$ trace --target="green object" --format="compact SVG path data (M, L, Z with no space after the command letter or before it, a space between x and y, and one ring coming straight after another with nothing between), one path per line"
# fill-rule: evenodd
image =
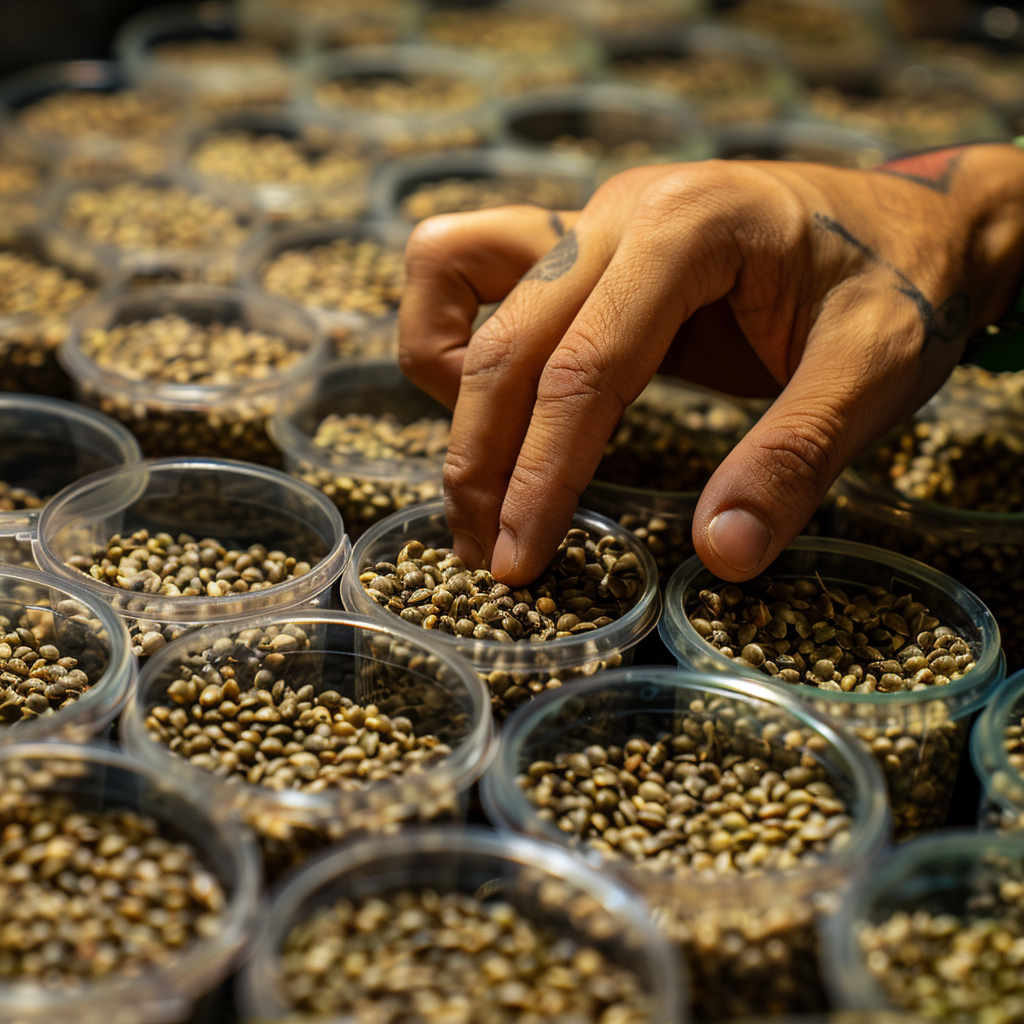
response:
M1012 310L995 324L989 325L970 338L961 362L976 365L993 372L1014 371L1024 370L1024 289L1022 289ZM1012 142L1024 150L1024 136L1018 136Z

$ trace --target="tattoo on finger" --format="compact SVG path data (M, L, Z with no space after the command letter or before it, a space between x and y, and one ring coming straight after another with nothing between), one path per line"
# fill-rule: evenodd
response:
M549 225L554 233L560 238L566 234L566 229L563 220L558 212L551 212L549 218Z
M522 280L536 280L548 282L554 281L561 277L573 267L578 259L579 249L574 229L570 228L557 244L536 263L524 276Z

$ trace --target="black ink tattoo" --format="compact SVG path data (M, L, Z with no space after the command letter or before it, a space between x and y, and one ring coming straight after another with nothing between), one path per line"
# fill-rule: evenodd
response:
M970 321L971 304L968 295L961 293L954 294L936 308L903 272L877 255L875 251L830 217L815 212L814 219L816 226L837 236L860 252L869 262L876 263L893 273L898 280L897 291L912 301L916 306L925 331L921 352L922 356L933 343L952 343L966 336Z
M551 212L549 219L549 225L555 234L560 237L560 238L566 234L565 226L560 216L557 212Z
M523 280L536 280L550 282L557 280L570 270L576 263L579 252L574 229L570 229L548 253L547 253L524 275Z

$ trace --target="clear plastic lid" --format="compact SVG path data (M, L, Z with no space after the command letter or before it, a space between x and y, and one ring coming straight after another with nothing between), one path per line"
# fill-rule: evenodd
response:
M669 900L689 912L750 906L768 909L786 900L839 891L877 856L889 837L891 825L882 777L876 763L849 734L829 723L796 696L773 687L658 666L638 666L615 670L543 695L514 712L505 725L498 753L482 784L481 793L486 813L499 829L524 832L568 846L589 863L621 875L655 902ZM536 761L551 761L556 754L578 752L593 744L623 746L633 736L652 740L679 727L679 717L694 700L711 710L727 733L743 738L760 727L768 730L761 759L794 760L797 749L825 768L837 796L845 801L852 821L849 840L826 856L788 871L759 871L743 877L734 870L722 875L655 871L623 858L606 857L542 817L516 780ZM731 733L745 716L742 732Z
M467 150L406 159L384 165L372 184L371 208L374 216L382 220L411 223L433 213L454 212L442 203L433 208L432 199L409 210L409 200L424 188L432 189L448 182L493 183L497 192L509 194L499 197L511 202L529 202L538 200L540 191L555 201L553 208L581 210L596 188L593 162L575 155L526 151L519 148L501 147L492 149ZM481 208L463 204L458 209Z
M162 835L194 846L206 870L216 877L227 896L215 934L194 940L169 964L129 977L105 977L70 990L50 989L30 982L5 980L0 987L0 1020L59 1024L72 1020L86 1024L148 1024L186 1018L194 1001L222 981L248 941L257 913L260 878L258 854L250 834L225 808L216 806L202 789L188 790L125 754L108 748L47 742L16 744L0 748L0 777L6 802L16 807L19 795L64 797L79 810L125 810L156 819Z
M897 151L890 142L836 125L816 123L809 120L794 119L761 123L720 125L715 131L718 153L723 159L753 159L807 161L857 169L867 169L881 164L897 155Z
M502 110L506 139L510 144L553 151L564 151L594 160L602 178L628 167L644 164L706 159L713 154L713 143L700 124L694 111L680 99L670 99L658 91L610 83L591 84L533 90L504 104Z
M610 520L591 512L578 509L571 526L593 534L613 536L639 563L643 588L630 610L610 624L578 635L541 642L509 642L458 637L437 631L433 631L444 649L464 656L478 671L541 672L590 664L604 655L630 649L655 627L661 609L656 568L650 554L641 542ZM433 547L451 547L452 537L446 521L443 501L435 501L403 510L374 525L357 542L349 565L343 576L341 590L343 603L348 610L365 614L378 622L387 622L398 617L368 596L359 578L366 568L382 561L392 561L404 545L413 539Z
M947 685L889 693L865 693L824 690L807 684L782 683L753 667L741 664L719 652L699 634L687 618L700 591L727 585L707 570L695 555L673 574L666 591L664 616L659 627L662 638L681 665L700 671L726 673L735 677L762 682L772 688L790 691L838 716L845 705L876 710L883 716L941 701L954 719L963 719L984 705L1004 674L999 629L990 611L973 593L948 576L905 556L851 541L798 537L763 574L777 581L814 578L856 592L876 585L911 593L944 623L968 640L977 663L959 679Z
M43 508L33 549L39 567L63 581L71 581L112 606L122 617L197 625L255 615L308 603L334 584L348 560L351 548L339 511L322 493L279 471L230 460L181 458L143 461L137 465L99 473L66 488ZM68 559L105 544L115 534L128 535L140 529L177 535L184 532L195 538L214 537L226 546L264 544L310 562L309 572L263 589L209 596L171 596L138 592L111 586L68 566Z
M88 175L110 171L132 171L150 175L166 170L175 144L187 122L187 110L173 95L158 89L142 89L129 93L127 80L117 64L109 61L81 60L38 65L0 80L0 127L13 144L55 162L64 175ZM119 95L125 98L119 110L86 107L91 98L103 105L116 102ZM68 97L63 112L60 108L62 97Z
M1024 811L1024 772L1010 760L1006 747L1006 731L1013 718L1019 726L1024 710L1024 670L1011 676L1002 683L972 728L970 747L972 765L981 782L984 797L998 804L1001 809L1018 816Z
M488 893L497 895L532 922L550 928L557 936L600 949L611 963L636 972L650 1001L646 1019L652 1024L685 1024L690 1018L685 973L649 920L649 911L633 892L555 846L520 836L499 836L479 828L460 829L433 829L359 842L322 858L292 877L277 893L260 930L255 951L239 978L238 995L243 1015L255 1019L286 1017L289 1010L282 991L281 949L290 931L318 910L343 898L359 900L403 890L428 888L442 894L454 891L485 898Z

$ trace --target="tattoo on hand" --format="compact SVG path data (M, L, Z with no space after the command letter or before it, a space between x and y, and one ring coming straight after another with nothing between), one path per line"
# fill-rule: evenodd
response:
M926 297L899 269L879 257L877 253L832 218L816 212L814 219L816 226L838 236L844 241L858 250L869 262L876 263L892 272L898 280L896 290L914 303L918 310L925 331L921 352L922 356L935 342L950 344L966 337L970 321L971 304L967 294L956 293L936 308Z
M897 159L875 169L879 172L895 176L926 187L942 194L948 194L958 166L964 154L964 146L939 150Z
M549 219L549 225L554 233L560 238L566 234L566 229L563 221L558 212L551 212Z
M524 276L522 280L536 280L550 282L557 280L570 270L575 264L578 258L579 251L574 229L570 228L557 244L536 263Z

